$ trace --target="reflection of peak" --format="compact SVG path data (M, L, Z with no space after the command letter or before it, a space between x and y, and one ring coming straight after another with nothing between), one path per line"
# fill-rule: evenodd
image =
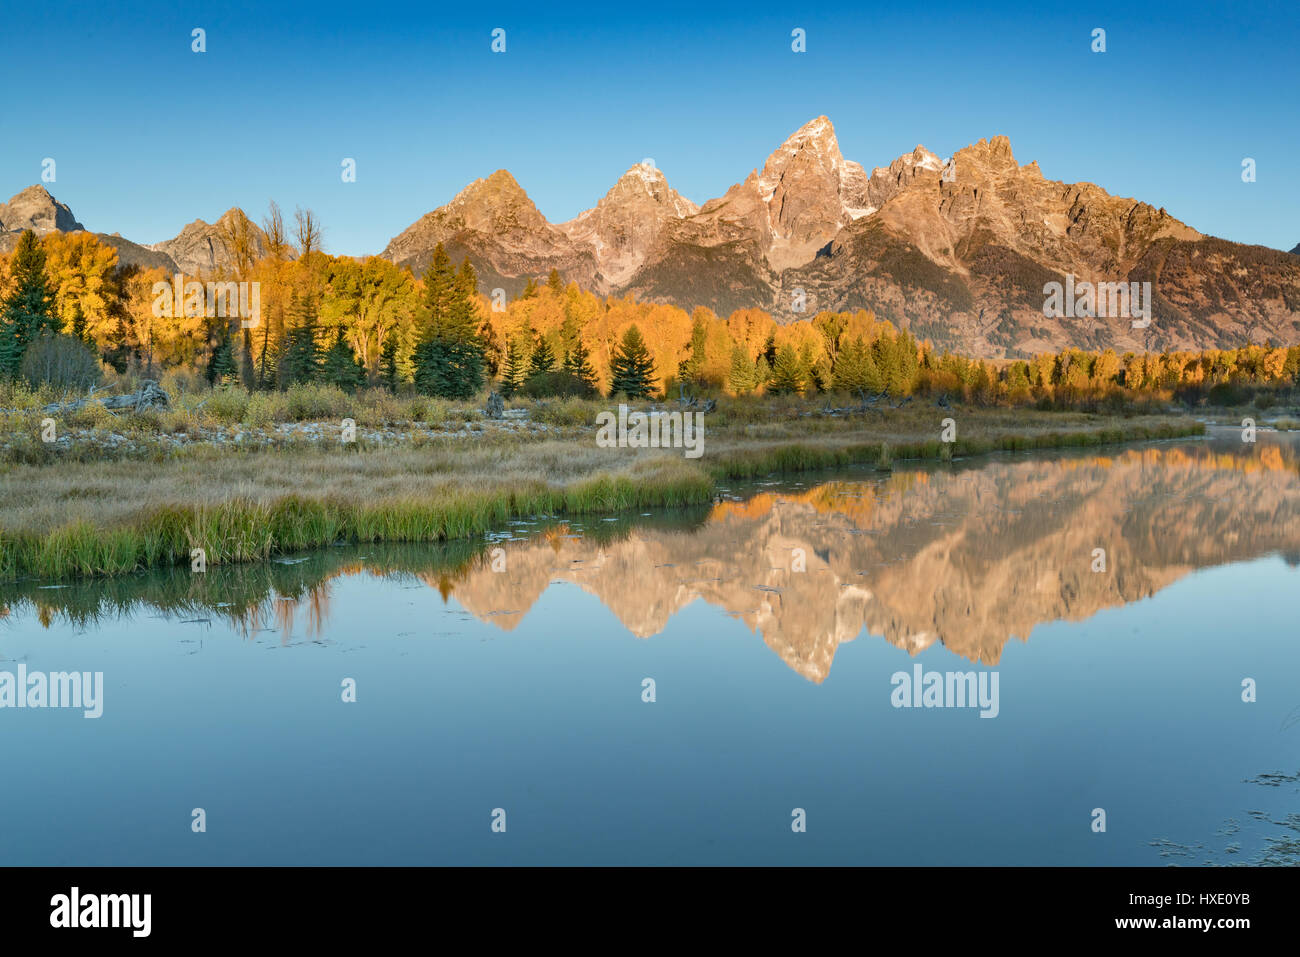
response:
M580 588L605 605L631 634L648 639L663 633L677 612L699 599L739 621L797 673L816 683L828 677L838 647L866 632L918 656L937 643L963 658L993 665L1012 636L1025 640L1044 622L1085 620L1099 611L1149 597L1194 570L1276 553L1300 565L1300 468L1294 450L1262 435L1259 448L1218 452L1208 445L1134 448L1108 456L1062 456L989 462L976 469L896 471L886 479L827 482L811 488L764 492L685 517L655 516L648 525L593 526L584 535L558 524L529 538L499 542L505 556L462 542L431 554L427 548L375 545L359 558L329 550L262 569L227 565L200 577L174 572L131 586L164 611L205 609L253 635L272 623L285 641L297 634L318 635L329 613L332 579L362 573L411 576L440 592L450 615L466 612L507 632L518 627L548 587ZM102 586L95 581L53 592L22 581L12 586L47 620L57 611L82 624L104 613ZM1105 547L1108 572L1092 572L1093 549Z
M597 545L581 540L516 542L508 550L509 577L478 569L456 584L455 596L472 614L506 628L518 624L517 614L493 616L499 609L526 610L552 582L569 582L596 596L637 637L657 636L680 609L700 598L741 620L800 674L818 683L828 675L837 647L866 630L915 655L937 642L973 661L995 664L1010 637L1026 639L1037 625L1057 620L1084 620L1102 609L1146 598L1192 570L1300 544L1300 486L1295 469L1276 454L1249 459L1153 449L1100 458L1021 462L962 472L900 472L882 483L829 483L796 493L770 493L717 506L708 522L692 533L639 530L619 542ZM1112 574L1091 574L1088 561L1097 542L1105 541ZM1227 523L1238 531L1232 536L1207 533Z

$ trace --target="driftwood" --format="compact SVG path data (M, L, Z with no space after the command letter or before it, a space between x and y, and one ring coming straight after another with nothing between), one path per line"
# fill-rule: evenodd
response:
M884 414L879 406L883 399L885 407L895 410L901 409L913 401L914 396L908 396L896 403L889 400L887 392L882 391L870 396L861 389L856 393L860 400L859 405L842 408L831 407L828 402L820 411L812 411L801 413L805 416L820 415L836 417L849 416L871 412L879 414Z
M679 396L678 402L683 408L691 410L696 410L706 413L714 411L716 407L716 399L707 399L701 406L697 396L692 396L688 397L683 394Z
M169 405L170 399L166 392L154 380L144 380L137 392L123 395L97 397L94 389L84 397L70 402L52 403L44 408L45 413L73 412L91 404L99 404L109 410L127 409L138 412L150 408L165 408Z

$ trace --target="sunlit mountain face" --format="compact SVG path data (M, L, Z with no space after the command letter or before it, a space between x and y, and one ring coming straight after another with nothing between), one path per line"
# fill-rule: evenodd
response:
M1300 561L1300 466L1292 444L1269 442L1257 447L1228 442L1125 449L1108 456L1004 457L968 467L900 469L888 474L862 471L815 483L772 481L735 489L711 508L576 524L552 520L516 523L493 542L442 546L352 547L255 566L215 569L202 578L179 572L56 587L30 582L8 588L11 607L30 604L46 624L60 615L89 620L105 614L160 609L183 619L228 618L248 634L275 631L285 639L328 635L332 585L343 577L380 574L439 590L445 602L502 631L515 630L549 589L571 584L598 598L631 636L653 641L684 608L700 600L741 621L792 669L815 683L827 678L840 645L865 635L881 638L914 655L936 643L970 662L997 665L1010 639L1028 640L1040 624L1089 619L1100 611L1150 597L1193 571L1280 553L1293 565Z

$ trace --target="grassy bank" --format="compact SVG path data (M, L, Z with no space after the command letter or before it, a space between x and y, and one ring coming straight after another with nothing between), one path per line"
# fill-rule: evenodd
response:
M541 515L584 515L711 502L719 482L864 463L884 468L908 459L945 459L1000 450L1051 449L1200 434L1202 426L1187 419L975 410L948 412L922 408L891 410L865 418L843 419L793 413L758 421L738 415L708 418L704 457L690 461L674 450L597 448L590 426L573 426L541 436L504 434L390 445L321 443L252 449L201 444L167 456L9 464L0 471L0 579L119 575L154 566L190 565L193 550L202 548L207 565L252 561L340 542L426 542L474 538L511 519ZM938 441L939 420L951 413L961 429L954 444Z

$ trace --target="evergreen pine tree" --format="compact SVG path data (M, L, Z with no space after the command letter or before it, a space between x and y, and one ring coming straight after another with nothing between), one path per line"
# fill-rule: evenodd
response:
M378 371L380 380L391 392L396 393L399 385L398 354L398 330L392 329L386 336L380 355Z
M435 248L433 260L425 275L425 294L422 306L424 326L421 340L414 353L415 383L420 392L438 397L465 399L474 396L483 386L484 350L477 329L477 314L474 300L477 290L477 279L471 264L466 259L458 273L453 269L443 246L440 242Z
M9 379L18 375L27 346L45 330L56 334L59 330L51 308L53 300L45 270L46 256L33 231L27 229L20 238L13 254L10 267L12 290L0 305L0 374Z
M854 394L876 394L883 390L883 382L870 349L860 336L841 343L837 358L832 370L832 381L835 388L842 389Z
M733 348L731 358L731 365L727 380L729 388L737 395L746 395L753 391L757 384L755 364L750 360L746 351L741 345L737 344Z
M563 367L565 372L581 383L591 395L597 393L598 389L595 370L590 361L589 351L579 335L566 354Z
M767 391L773 394L802 394L805 384L805 372L799 359L792 346L786 343L777 350L772 369L772 378Z
M882 382L882 389L888 391L891 396L897 397L903 394L903 375L896 346L896 337L881 335L871 344L872 357L879 371Z
M828 360L824 357L816 357L811 344L807 343L800 349L799 360L806 390L816 393L824 393L831 387L831 374Z
M624 394L630 399L646 398L652 393L655 374L654 361L637 326L633 324L628 328L614 354L611 363L611 394Z
M73 305L73 314L71 324L71 335L79 341L85 344L89 342L89 337L88 330L83 308L79 298L74 300Z
M483 348L485 376L488 380L496 378L500 372L504 357L504 352L500 338L490 320L484 320L479 328L478 336Z
M699 386L701 381L708 331L707 321L698 311L693 320L691 338L687 347L687 355L678 363L678 378L684 383Z
M556 357L545 335L537 334L529 362L528 373L529 378L538 375L554 371L556 364Z
M253 355L254 347L251 329L243 328L241 339L241 347L239 351L240 367L240 378L245 388L251 390L256 389L258 385L258 379L255 368Z
M522 386L525 379L527 366L525 348L517 335L508 339L503 365L500 392L506 398L511 398Z
M566 303L566 314L560 330L560 341L567 363L567 357L571 354L581 338L582 324L577 316L573 314Z
M209 383L214 386L234 383L238 376L238 363L228 325L222 323L218 340L208 364L207 377Z
M286 343L280 366L281 386L317 381L320 373L321 357L317 336L315 303L310 294L300 297L296 292L292 294L289 308L290 324L286 332Z
M323 361L322 376L325 382L336 385L347 392L354 392L365 384L365 373L364 368L356 356L350 344L345 340L343 327L339 326L336 331L334 341L325 353Z

